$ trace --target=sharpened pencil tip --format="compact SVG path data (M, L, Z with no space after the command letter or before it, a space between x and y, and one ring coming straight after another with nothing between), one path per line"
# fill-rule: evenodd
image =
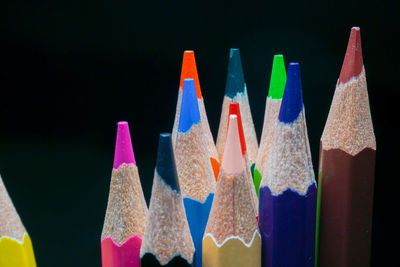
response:
M119 123L118 121L117 132L116 142L113 169L117 169L121 164L125 163L128 164L132 163L136 165L132 145L128 122L124 121L120 121Z
M231 115L235 115L237 116L238 128L241 146L243 156L246 152L246 145L243 128L242 122L241 118L240 107L239 103L235 102L231 103L230 102L229 111L229 116ZM228 121L228 129L229 127L229 119Z
M237 174L241 173L244 169L244 162L240 144L237 115L229 115L229 121L226 142L222 162L222 168L227 175Z
M285 66L284 59L283 55L279 54L280 55L275 55L273 59L273 64L271 74L268 96L274 99L281 99L283 96L286 80L286 71Z
M174 190L176 190L179 194L180 190L177 174L172 144L171 133L161 133L159 137L158 151L157 158L156 168L157 172L162 179Z
M196 63L195 59L195 55L193 50L185 50L183 56L182 66L181 73L180 84L179 86L180 90L183 90L183 84L185 79L190 78L194 79L195 83L197 98L202 98L202 95L199 80Z
M238 93L244 93L245 85L244 76L242 66L239 49L235 48L231 48L228 66L228 71L226 83L225 96L229 97L233 99Z
M361 43L361 36L359 27L352 27L345 56L341 71L339 78L338 83L344 83L348 81L353 77L357 76L361 73L363 66L362 50Z
M296 120L300 113L303 108L302 89L300 73L300 67L299 63L290 63L288 69L287 78L283 97L279 115L279 121L286 123L290 123Z
M181 107L178 129L178 132L186 132L190 129L192 125L200 122L200 114L198 105L198 101L196 96L195 85L194 79L184 79Z

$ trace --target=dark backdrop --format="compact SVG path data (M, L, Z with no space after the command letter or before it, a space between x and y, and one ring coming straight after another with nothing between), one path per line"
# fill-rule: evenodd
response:
M397 79L400 73L397 50L399 46L398 0L369 2L310 1L306 4L299 1L265 1L261 3L222 1L218 3L163 1L158 2L134 1L26 1L15 0L8 3L6 21L1 30L0 141L0 173L21 217L33 240L38 266L100 266L100 238L107 201L117 121L126 119L130 124L133 144L146 199L149 200L156 156L158 133L171 130L174 117L183 49L195 49L199 75L211 129L216 137L224 91L227 61L230 46L240 48L252 111L257 133L260 137L272 60L274 53L284 53L286 62L299 61L301 65L304 99L314 168L317 168L319 143L345 52L351 26L360 26L371 108L378 148L377 159L372 244L372 260L375 266L393 266L398 252L392 241L399 239L392 209L398 209L398 196L392 182L399 177L393 170L399 158L396 154L399 143L393 124L397 122L399 89Z

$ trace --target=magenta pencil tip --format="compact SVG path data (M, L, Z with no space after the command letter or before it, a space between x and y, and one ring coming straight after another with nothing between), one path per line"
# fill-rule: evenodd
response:
M129 130L129 126L127 122L125 121L120 121L122 122L118 122L116 142L114 160L113 168L116 169L122 164L124 163L128 164L132 163L136 165L135 159L133 151L131 139Z

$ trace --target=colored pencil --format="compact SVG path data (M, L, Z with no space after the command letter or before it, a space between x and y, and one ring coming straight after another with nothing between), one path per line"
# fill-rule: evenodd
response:
M234 115L238 116L237 117L238 129L239 133L241 148L242 153L245 164L245 169L247 174L248 184L251 196L252 201L254 205L256 214L256 218L258 215L258 199L255 188L253 182L252 176L250 170L250 164L248 158L246 145L243 128L240 111L240 107L239 103L235 102L234 102L230 104L229 111L229 116ZM228 129L229 127L229 120L228 122Z
M257 156L255 167L253 171L253 176L255 188L258 196L259 191L259 187L266 162L269 155L269 150L271 146L277 119L279 113L283 95L286 81L286 73L283 55L275 55L273 61L272 70L270 80L268 95L266 99L266 104L264 116L264 120L263 127L260 144Z
M248 185L248 175L242 153L238 125L238 117L235 115L230 115L229 120L229 126L223 158L215 195L203 240L203 267L223 267L227 266L234 267L257 267L261 266L261 238L255 216L255 209L251 195L251 191Z
M225 94L223 102L218 133L216 144L220 159L222 157L226 140L229 106L231 102L237 102L240 104L243 126L249 160L251 164L255 162L258 149L258 145L257 138L254 126L249 103L246 84L244 78L239 49L235 48L231 48L230 53L226 83Z
M36 267L35 259L31 240L9 196L2 179L0 175L0 266L9 267Z
M175 119L173 127L172 134L173 145L175 146L176 139L180 118L181 107L182 97L183 91L184 79L189 78L194 79L199 110L200 112L200 123L202 127L206 147L210 158L214 173L215 178L218 178L219 166L220 166L218 154L215 145L208 121L205 108L204 101L202 94L197 70L194 51L188 50L184 52L182 66L178 96Z
M365 72L363 63L360 32L359 27L352 27L346 53L325 127L321 139L319 165L319 198L318 205L320 209L319 218L319 247L318 266L369 266L370 256L372 212L376 143L370 111Z
M128 123L126 122L119 122L118 124L115 151L107 209L101 238L102 267L125 267L140 266L140 261L139 257L141 244L145 228L146 220L147 208L142 189L133 151Z
M184 79L182 100L178 130L176 138L175 151L175 156L180 187L181 187L186 214L196 251L194 262L194 266L201 266L201 258L202 240L212 202L214 195L215 183L215 179L213 171L208 155L204 139L204 133L200 123L200 115L195 88L195 83L193 79Z
M289 63L286 85L270 151L270 155L265 166L259 192L259 223L262 239L262 266L314 266L316 209L317 189L312 165L307 133L302 96L302 90L300 74L300 68L298 63Z
M141 267L166 266L193 266L194 247L185 213L181 192L178 180L172 145L171 134L167 133L161 133L159 139L157 161L154 176L149 211L147 219L146 228L141 249Z

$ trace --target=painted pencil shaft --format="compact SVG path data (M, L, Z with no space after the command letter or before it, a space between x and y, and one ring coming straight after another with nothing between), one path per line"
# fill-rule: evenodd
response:
M319 208L319 223L317 228L318 236L316 248L318 253L317 266L369 266L370 258L373 194L375 158L376 146L369 106L365 72L363 66L359 27L352 28L345 58L323 134L321 138L319 170L319 179L320 189L318 202Z
M101 240L101 244L102 264L103 267L132 266L140 266L139 256L140 254L140 248L142 240L142 235L134 234L126 239L123 243L119 244L114 241L112 237L107 236Z
M321 196L319 236L319 255L318 266L369 266L370 262L371 229L372 225L372 203L374 174L375 150L368 148L353 156L340 149L322 150L320 157L321 164L320 177Z
M0 266L9 267L36 267L36 264L33 249L32 243L28 233L25 233L22 240L18 241L13 238L8 238L10 237L4 236L0 237Z
M261 249L261 239L259 233L254 233L254 238L247 244L244 243L242 239L237 237L233 237L228 239L222 244L218 244L214 238L210 235L206 235L203 240L203 267L223 267L227 266L232 267L244 267L242 266L251 267L257 267L261 266L261 257L260 253Z
M171 260L164 264L161 264L158 259L154 254L148 253L144 255L143 255L141 259L141 266L144 267L188 267L193 266L193 263L188 263L188 261L184 258L178 255L173 257Z
M36 264L31 240L22 223L14 207L0 175L0 266L5 267L36 267Z
M302 195L289 189L278 195L273 194L268 187L260 187L260 207L259 214L260 230L262 238L262 266L314 266L315 221L316 201L317 190L315 184L312 184L303 196Z
M145 228L147 209L133 152L128 122L119 122L118 125L114 159L107 210L104 223L101 241L102 267L129 267L140 266L140 258L139 258L141 243Z
M162 133L159 138L159 142L156 169L155 168L150 204L145 233L143 239L140 256L142 267L163 266L193 266L194 247L185 213L181 192L178 180L173 150L172 145L171 134L167 133Z
M303 105L299 63L290 63L285 90L270 151L270 156L267 161L260 186L259 199L259 224L262 240L262 266L266 267L277 266L299 266L310 267L314 265L316 207L317 191L312 165Z

